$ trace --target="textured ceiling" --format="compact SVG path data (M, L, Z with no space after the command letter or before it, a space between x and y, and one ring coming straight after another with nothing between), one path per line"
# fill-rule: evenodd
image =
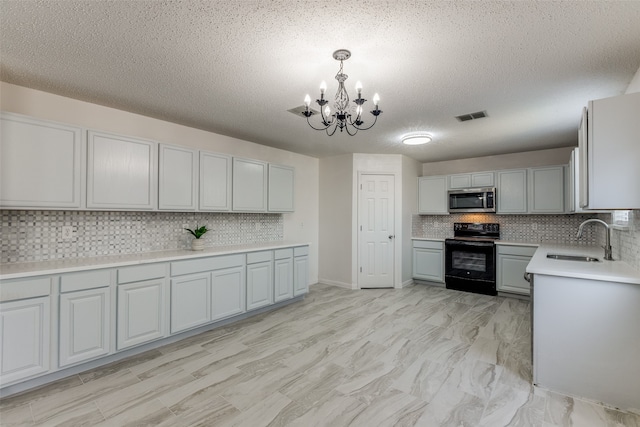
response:
M581 109L588 100L622 94L640 66L640 1L505 2L350 1L136 1L72 0L12 1L0 0L0 80L138 113L321 158L348 152L402 154L427 162L575 145ZM326 79L331 99L338 85L333 78L340 65L330 55L338 48L350 49L353 55L344 65L350 96L357 79L364 83L363 97L370 99L378 91L383 112L374 128L356 135L337 134L332 137L309 128L304 119L286 111L302 104L305 93L317 99L319 82ZM407 147L399 142L404 134L421 131L432 133L435 141L425 146ZM459 123L454 116L486 109L489 118Z

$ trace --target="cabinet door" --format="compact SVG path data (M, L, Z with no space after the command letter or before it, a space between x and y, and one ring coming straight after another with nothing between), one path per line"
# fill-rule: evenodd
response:
M3 385L40 374L46 373L49 369L50 325L50 297L39 297L30 299L0 303L0 381Z
M565 205L564 192L565 188L564 179L564 166L547 167L533 168L529 169L529 178L528 176L529 188L528 194L529 200L529 212L537 214L540 213L564 213L565 209Z
M294 177L295 173L294 168L285 166L275 165L269 164L268 185L268 212L294 212Z
M470 188L472 185L471 174L459 174L455 175L449 175L449 188L453 189Z
M255 160L233 158L233 178L232 183L233 191L232 202L234 211L247 212L265 212L267 208L267 163Z
M267 261L259 263L247 265L247 311L272 304L273 304L273 261Z
M232 166L231 157L220 154L204 152L200 152L199 209L203 211L231 211L231 198Z
M245 300L245 290L246 286L245 277L245 265L212 271L212 320L217 320L245 312L246 303Z
M129 209L150 210L156 208L157 180L156 166L157 162L157 143L150 141L142 140L90 131L88 135L87 194L87 208L116 209Z
M193 150L161 144L159 147L159 173L158 177L159 193L158 206L160 210L195 210L197 206L198 188L198 152Z
M576 154L577 158L574 160L577 162L578 196L578 204L575 208L586 208L588 205L588 161L587 157L588 147L587 141L588 135L588 118L587 109L583 108L581 121L578 133L578 151Z
M15 114L1 113L0 122L0 206L5 207L77 208L81 208L82 146L82 133L79 128L33 119Z
M498 177L497 194L497 213L527 213L527 169L520 170L500 171L497 172Z
M293 258L287 258L283 259L278 259L274 261L274 301L277 302L292 298L293 296Z
M117 332L117 346L119 350L154 340L164 336L165 312L164 290L165 280L162 279L118 285Z
M111 309L109 288L100 288L83 291L60 294L59 366L62 367L109 354L110 350L110 315Z
M298 256L294 257L294 296L296 296L308 293L309 277L309 263L308 256Z
M473 173L471 176L471 183L472 187L495 187L495 179L494 172L481 172L479 173Z
M413 277L419 279L443 283L444 281L444 257L442 249L413 248Z
M530 295L530 284L524 278L527 266L531 259L530 257L511 255L498 255L497 260L497 281L496 285L498 291L509 292L527 295Z
M433 177L418 177L418 214L448 214L447 177L445 176L437 176Z
M195 274L173 279L171 281L171 333L175 333L208 323L211 319L211 276L209 272L202 274Z

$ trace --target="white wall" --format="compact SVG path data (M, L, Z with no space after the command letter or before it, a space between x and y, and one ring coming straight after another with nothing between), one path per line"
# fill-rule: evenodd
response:
M417 213L417 177L422 173L422 166L418 161L402 155L402 280L403 285L410 284L413 280L413 263L412 234L412 225L413 215Z
M445 175L459 173L476 172L494 170L568 164L573 147L562 147L564 148L551 149L518 153L473 158L438 162L424 163L422 167L422 175L426 176ZM576 147L577 145L577 128L576 130Z
M352 277L352 200L353 196L352 185L353 155L348 154L339 156L320 159L319 166L320 184L319 196L320 200L319 231L319 282L331 284L351 289L353 284Z
M630 84L627 89L625 93L627 94L631 93L640 92L640 68L639 68L636 73L634 77L632 79Z
M319 186L319 160L314 158L266 146L132 113L6 83L0 81L0 110L71 124L78 126L149 139L156 141L223 153L293 166L296 170L295 181L295 212L283 215L285 240L310 242L310 281L315 284L318 278Z

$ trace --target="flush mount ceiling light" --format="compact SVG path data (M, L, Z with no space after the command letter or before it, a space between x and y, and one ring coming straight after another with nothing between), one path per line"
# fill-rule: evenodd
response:
M432 136L428 134L423 134L421 135L412 135L406 136L402 138L402 143L406 145L419 145L426 144L432 141Z
M341 132L346 131L351 136L355 135L358 130L365 130L369 129L375 125L377 118L382 112L379 108L379 97L377 93L373 96L373 102L375 109L369 112L375 117L373 123L367 127L363 127L365 122L362 119L363 105L367 100L362 98L361 94L362 90L362 84L358 81L355 86L357 93L357 98L353 101L355 106L349 106L349 97L344 85L344 83L349 76L343 73L343 62L351 57L351 52L345 49L338 49L333 54L333 58L340 61L340 67L338 72L335 77L339 84L337 92L334 99L335 101L333 105L336 111L332 114L327 100L323 99L327 87L324 81L320 84L320 98L315 101L320 107L320 123L317 127L311 124L310 117L315 114L310 108L311 99L308 93L305 97L304 102L306 109L301 113L305 116L310 127L316 130L322 130L326 131L327 135L332 136L339 129Z

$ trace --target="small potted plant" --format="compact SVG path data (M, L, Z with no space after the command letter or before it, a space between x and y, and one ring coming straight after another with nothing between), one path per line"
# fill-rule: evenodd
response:
M191 229L185 228L185 230L192 234L195 238L192 241L192 250L196 251L199 250L203 250L204 246L204 241L199 239L209 230L204 226L200 227L196 226L193 230Z

